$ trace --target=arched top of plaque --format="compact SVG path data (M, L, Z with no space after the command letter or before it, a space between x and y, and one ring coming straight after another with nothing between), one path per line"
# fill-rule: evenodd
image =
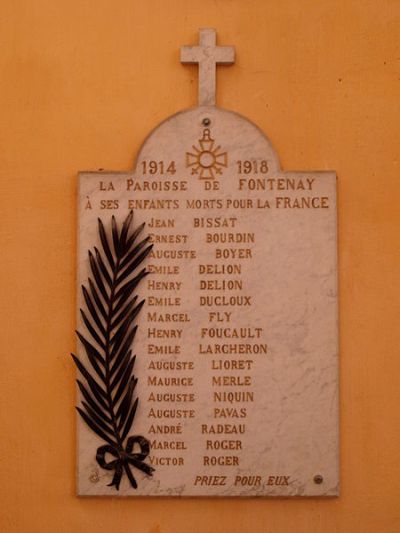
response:
M223 168L233 163L230 153L236 161L246 161L251 151L253 161L265 162L263 174L273 174L280 171L280 167L278 157L270 141L260 128L244 117L234 112L219 108L215 105L216 101L216 65L233 65L235 53L234 46L217 46L215 29L200 29L200 46L181 46L181 63L186 64L199 64L199 98L198 107L180 112L168 118L156 127L145 140L139 152L136 163L136 169L141 162L153 159L171 159L171 155L177 154L175 165L179 164L181 157L177 156L183 153L185 161L184 165L192 173L203 179L212 179L222 175Z
M280 169L278 157L272 145L260 128L239 114L213 106L203 106L180 112L168 118L156 127L145 140L139 151L136 167L143 161L152 159L165 160L175 156L175 164L179 164L180 159L193 175L204 169L202 178L211 178L218 176L228 164L233 163L229 154L234 155L235 161L247 160L250 151L253 160L267 161L268 169L266 175L278 173ZM210 175L215 167L215 176Z

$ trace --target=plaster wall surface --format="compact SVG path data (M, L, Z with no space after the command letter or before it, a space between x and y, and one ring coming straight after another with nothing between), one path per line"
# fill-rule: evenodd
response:
M102 531L156 533L400 533L400 462L399 249L399 171L400 3L396 0L201 0L118 0L113 2L104 0L3 0L0 7L1 126L0 130L1 282L0 472L0 530L5 533L97 533ZM237 52L236 66L219 68L217 103L256 122L271 140L278 153L283 169L336 170L338 175L341 412L341 496L337 499L260 500L80 499L75 496L75 370L68 354L75 346L75 296L76 172L85 169L129 170L144 138L162 119L197 102L197 68L179 65L179 46L197 43L198 27L217 27L219 44L235 44Z

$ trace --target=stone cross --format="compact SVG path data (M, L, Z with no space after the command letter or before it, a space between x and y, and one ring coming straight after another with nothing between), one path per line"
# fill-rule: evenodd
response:
M220 64L229 65L233 64L235 59L235 50L233 46L216 46L216 30L211 28L205 28L199 30L200 35L199 46L182 46L180 59L183 64L199 64L199 106L215 105L216 101L216 65Z

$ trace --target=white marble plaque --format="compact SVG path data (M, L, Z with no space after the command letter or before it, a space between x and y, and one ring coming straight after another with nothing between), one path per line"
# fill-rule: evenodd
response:
M172 116L155 128L144 142L132 172L80 172L79 181L78 303L90 325L78 314L78 331L97 349L100 375L93 367L81 340L76 353L102 391L105 408L98 405L85 376L78 377L101 414L85 411L86 399L79 390L78 405L95 426L97 421L114 444L106 441L78 415L78 495L108 496L338 496L338 363L336 216L336 177L334 172L283 171L270 141L259 128L242 116L215 106L215 64L234 62L233 47L216 47L214 30L201 30L200 47L182 47L182 62L200 62L199 106ZM138 380L130 402L139 401L130 427L120 423L118 412L125 389L114 403L118 380L110 392L112 364L106 361L112 339L110 311L108 297L132 278L128 276L115 290L111 287L115 273L99 236L97 219L101 218L112 255L116 253L123 223L133 210L130 232L146 223L135 243L148 236L153 247L131 276L146 268L149 273L131 292L145 302L131 324L138 326L131 345L136 358L131 374ZM106 292L96 289L105 314L101 315L89 283L94 277L87 251L106 268L111 286L96 262ZM101 322L99 326L92 317L80 285L84 285ZM117 245L113 245L111 216L117 222Z

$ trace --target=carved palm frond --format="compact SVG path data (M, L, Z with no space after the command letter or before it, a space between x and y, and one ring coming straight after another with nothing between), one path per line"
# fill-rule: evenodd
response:
M123 469L125 470L133 487L138 487L129 466L133 465L151 475L154 470L143 462L149 451L149 443L144 437L138 436L127 438L132 426L138 405L138 398L133 399L137 380L133 373L136 355L132 355L131 347L137 331L135 320L143 305L145 300L138 301L135 290L148 273L145 268L140 268L152 248L148 237L139 240L145 224L132 231L131 226L133 215L132 210L125 220L120 231L113 215L111 222L111 230L108 235L102 221L98 218L98 227L101 247L89 252L90 274L87 285L82 287L85 306L80 311L87 333L76 332L86 352L88 363L84 365L76 355L71 354L78 369L84 380L76 380L82 395L82 405L76 408L84 421L107 445L99 447L96 458L102 468L115 471L112 483L118 491ZM106 453L113 455L113 461L107 463L105 457ZM132 453L135 444L139 445L141 453Z

